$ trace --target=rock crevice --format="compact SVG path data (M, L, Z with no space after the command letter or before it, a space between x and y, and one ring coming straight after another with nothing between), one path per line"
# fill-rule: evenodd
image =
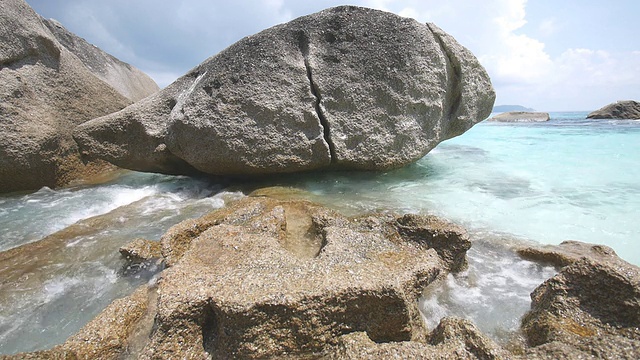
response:
M335 146L331 140L330 125L322 108L322 97L321 92L318 86L314 81L313 76L313 71L309 57L309 49L310 41L308 35L303 31L299 31L297 35L298 39L298 45L302 54L311 92L315 98L315 102L314 107L322 128L323 128L323 133L324 139L328 146L331 160L331 164L335 164L337 160Z

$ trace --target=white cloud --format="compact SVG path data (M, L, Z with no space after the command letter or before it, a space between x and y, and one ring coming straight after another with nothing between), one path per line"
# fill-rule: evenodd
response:
M538 29L542 35L548 37L556 33L557 31L557 27L556 20L552 18L551 18L543 20L540 24L539 23Z

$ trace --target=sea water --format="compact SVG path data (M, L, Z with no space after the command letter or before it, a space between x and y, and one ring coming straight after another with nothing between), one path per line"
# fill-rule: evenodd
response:
M551 113L551 121L542 123L504 123L482 122L461 136L444 142L415 164L389 172L345 172L287 176L245 186L252 187L283 185L306 190L308 198L352 215L377 211L409 212L437 215L466 226L474 244L468 254L469 269L427 289L420 305L428 327L434 327L441 317L453 315L471 319L484 331L503 343L517 331L521 317L530 306L529 293L557 270L521 259L511 249L512 244L525 242L553 244L570 239L609 245L626 261L640 265L640 156L640 122L631 120L585 120L586 113ZM240 195L223 191L222 186L201 179L131 173L104 185L75 187L57 190L44 189L30 194L0 196L0 250L6 250L60 231L77 221L99 221L105 228L68 240L59 254L69 253L71 258L47 266L57 269L42 275L41 285L27 289L16 289L0 298L0 354L46 348L63 341L115 298L126 295L139 284L153 278L153 271L130 277L121 271L122 261L117 254L117 248L136 237L156 239L170 226L186 218L198 216ZM79 296L82 316L78 315L77 307L68 307ZM85 261L77 261L79 254L85 254Z

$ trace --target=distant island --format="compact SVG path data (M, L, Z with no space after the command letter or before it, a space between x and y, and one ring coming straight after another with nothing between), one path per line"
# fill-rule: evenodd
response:
M535 109L529 108L519 105L497 105L499 106L494 106L492 112L503 112L522 111L531 112L535 111Z

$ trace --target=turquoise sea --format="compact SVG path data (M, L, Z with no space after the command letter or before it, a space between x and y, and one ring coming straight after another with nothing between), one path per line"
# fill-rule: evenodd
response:
M28 245L27 257L4 259L0 266L0 354L48 348L65 340L114 299L124 296L141 284L154 281L162 265L154 265L144 269L130 269L118 253L118 248L137 237L157 240L168 227L182 220L199 216L262 186L288 186L306 190L303 196L350 214L378 211L411 212L437 215L466 226L474 243L469 255L469 270L428 287L420 303L427 326L432 327L445 315L468 317L498 341L504 343L517 334L519 319L529 307L529 293L557 270L520 259L512 250L513 244L532 243L555 244L568 239L609 245L626 261L640 265L640 144L640 121L585 120L586 112L551 113L551 121L544 123L480 123L463 135L443 143L415 164L397 170L381 173L348 172L284 176L255 183L229 186L208 180L129 172L101 185L79 185L57 190L45 188L35 192L0 196L0 252L48 237L45 246Z

